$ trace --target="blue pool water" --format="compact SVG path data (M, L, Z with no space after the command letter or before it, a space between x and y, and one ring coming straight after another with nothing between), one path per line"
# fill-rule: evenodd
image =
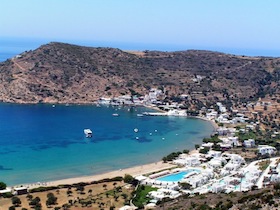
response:
M151 110L141 107L133 108L125 107L121 108L107 107L99 107L87 105L80 106L69 105L71 106L59 105L54 106L41 104L35 105L0 104L0 180L10 185L49 181L73 177L93 175L111 171L154 162L160 160L169 153L185 149L191 149L205 137L209 136L212 132L213 128L210 123L201 120L175 117L154 117L148 116L138 117L137 114ZM93 132L93 138L85 138L83 130L89 127ZM118 117L112 116L113 113L119 113ZM136 127L138 132L133 132Z
M191 170L184 171L177 173L168 175L158 178L157 179L157 180L162 181L178 182L179 181L183 179L184 177L184 176L193 171L198 171L196 170L191 169Z

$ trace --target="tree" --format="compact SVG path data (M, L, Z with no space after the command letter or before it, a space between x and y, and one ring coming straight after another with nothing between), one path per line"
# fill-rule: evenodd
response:
M30 201L29 204L29 205L34 206L38 206L40 203L40 198L38 197L36 197Z
M40 203L36 205L34 209L35 210L42 210L42 205Z
M9 210L16 210L15 206L11 206L10 205Z
M0 190L2 190L6 189L7 185L3 182L0 182Z
M189 150L187 149L186 149L182 151L184 152L182 153L189 154Z
M16 206L19 206L21 204L21 200L17 197L12 197L12 204Z
M134 179L131 175L127 174L125 174L124 178L124 182L127 183L132 183Z
M103 184L104 191L105 190L107 190L107 184Z
M71 196L73 192L72 193L71 189L68 189L67 191L67 195L70 196Z
M29 201L32 200L33 196L30 194L29 193L26 197Z
M113 184L114 188L116 188L117 183L115 181Z
M56 204L57 198L58 197L55 197L53 193L48 193L47 196L46 204L47 206L54 205Z
M199 144L195 144L195 148L196 150L201 146Z
M82 185L77 185L76 188L77 191L83 192L84 190L84 186Z
M210 148L209 147L205 147L201 149L200 148L199 153L206 154L209 152Z
M167 159L167 158L168 157L163 157L162 160L165 164L168 160Z

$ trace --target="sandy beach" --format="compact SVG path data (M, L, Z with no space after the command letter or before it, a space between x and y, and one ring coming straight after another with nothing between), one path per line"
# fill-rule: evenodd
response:
M54 186L66 184L72 184L82 182L89 182L101 180L107 178L111 178L119 176L123 176L127 174L134 176L141 175L146 173L150 173L158 171L165 169L168 169L174 167L175 165L168 163L164 163L161 161L153 163L129 168L123 169L118 170L91 176L86 176L71 178L59 180L47 182L37 183L22 185L28 187L29 189L36 188L42 186Z

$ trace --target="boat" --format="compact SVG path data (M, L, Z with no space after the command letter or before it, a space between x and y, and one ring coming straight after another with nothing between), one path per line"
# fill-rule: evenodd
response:
M168 116L179 116L186 117L187 115L186 111L185 110L181 110L173 109L174 110L169 110L167 113Z
M141 114L137 114L138 117L143 117L145 115Z
M134 131L136 133L139 131L138 128L135 128Z
M113 113L112 116L119 116L119 114L117 113Z
M84 129L84 134L85 134L87 138L91 138L92 136L92 131L89 129Z

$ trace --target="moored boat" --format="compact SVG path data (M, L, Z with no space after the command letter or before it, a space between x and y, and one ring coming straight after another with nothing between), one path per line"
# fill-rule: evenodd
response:
M92 136L92 131L89 129L84 129L84 132L87 138L93 137Z

